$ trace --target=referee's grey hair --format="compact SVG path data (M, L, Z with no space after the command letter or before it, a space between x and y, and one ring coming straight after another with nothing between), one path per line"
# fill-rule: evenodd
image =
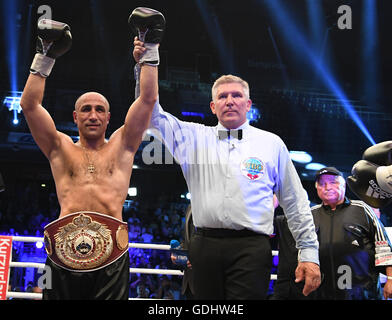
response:
M247 99L250 99L250 94L249 85L246 81L241 78L240 77L229 74L230 75L224 75L218 78L214 83L212 87L212 100L215 101L217 93L218 87L223 84L230 83L240 83L243 88L245 95Z

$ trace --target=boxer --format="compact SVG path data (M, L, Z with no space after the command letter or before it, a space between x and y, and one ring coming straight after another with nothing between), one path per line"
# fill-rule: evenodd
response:
M52 275L52 288L44 288L43 299L128 299L129 264L127 224L122 221L122 207L127 195L135 155L142 140L143 133L147 129L158 92L157 79L157 67L159 63L157 44L161 38L154 36L155 46L140 49L145 57L153 56L155 60L151 63L139 62L140 74L140 95L132 104L128 111L123 125L113 133L109 139L104 138L110 118L109 103L104 96L96 92L87 92L77 99L73 113L73 119L78 128L80 138L76 143L67 135L57 130L54 121L48 112L42 105L46 80L50 75L56 60L70 50L72 43L71 29L66 23L43 19L38 22L38 32L37 49L21 99L21 106L34 140L49 161L56 186L58 200L61 208L59 218L45 227L45 246L48 256L46 264L50 267ZM163 15L159 13L159 20L152 18L157 15L155 11L142 8L134 10L129 20L134 28L143 30L147 39L157 28L163 33Z

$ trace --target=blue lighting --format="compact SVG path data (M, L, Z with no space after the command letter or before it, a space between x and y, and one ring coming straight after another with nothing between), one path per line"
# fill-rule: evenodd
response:
M261 117L259 110L252 105L251 109L249 111L246 116L248 121L251 123L254 122L258 121Z
M311 40L314 50L316 50L321 47L321 41L323 38L323 29L326 27L323 24L322 10L320 1L309 0L305 0L308 8L308 16L311 33Z
M205 115L202 113L196 112L192 112L185 111L181 112L183 116L187 116L200 117L204 119Z
M369 105L373 105L376 101L378 97L379 73L378 52L378 33L376 20L377 18L377 0L365 0L361 27L363 36L362 47L363 48L361 60L362 60L362 80L364 84L363 91L366 97L366 101Z
M312 161L312 156L306 152L304 151L290 151L290 156L291 160L300 163L308 163Z
M319 170L325 167L326 167L326 165L318 163L310 163L305 166L305 169L310 170Z
M327 41L329 33L330 27L326 27L322 5L321 6L321 1L306 0L308 11L308 16L309 24L311 32L310 36L311 38L311 44L315 53L317 52L320 63L322 62L327 66L327 60L328 56L325 51L327 50Z
M360 118L357 114L353 107L348 101L348 99L332 75L312 49L312 48L308 43L298 27L283 6L279 0L267 0L260 3L266 4L266 7L275 18L280 27L278 30L282 31L282 34L286 41L297 54L306 58L310 62L321 79L331 92L339 99L347 113L371 143L375 144L374 140ZM288 30L290 32L284 32Z
M5 48L7 48L5 55L9 71L9 78L12 92L17 90L18 82L17 75L18 77L18 50L19 38L18 15L17 9L18 1L2 1L1 7L2 15L2 28L5 38Z
M278 266L279 261L279 257L277 256L273 256L273 264L274 266Z
M4 97L3 104L7 109L8 107L9 111L13 112L13 118L12 122L14 125L18 125L19 123L18 115L22 110L20 106L20 104L21 96L22 92L16 91L15 92L11 92L12 95Z
M9 111L17 110L17 113L20 113L22 109L21 110L20 104L21 96L22 92L14 92L12 96L6 96L3 101L3 105L9 109Z

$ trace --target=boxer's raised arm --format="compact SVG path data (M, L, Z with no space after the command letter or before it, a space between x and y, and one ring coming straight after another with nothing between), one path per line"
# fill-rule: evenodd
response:
M144 65L141 66L140 79L140 95L130 107L126 116L124 127L124 135L127 145L132 151L136 151L141 143L144 132L148 128L155 103L158 97L158 68L153 66Z
M22 95L20 104L31 132L36 142L44 154L49 158L51 151L58 146L60 142L60 138L52 118L47 111L42 105L46 79L49 75L57 57L65 53L71 47L72 39L69 26L63 23L51 20L43 19L38 22L38 30L37 51L30 69L31 73L28 78Z
M41 105L43 97L45 85L45 78L38 75L30 74L27 81L22 95L20 104L31 133L35 141L45 156L49 158L51 151L58 145L59 141L58 133L53 120L45 108Z
M132 28L135 29L138 35L134 40L134 49L133 54L140 71L140 78L137 79L137 85L140 89L137 94L136 99L129 109L125 121L123 135L127 147L135 153L138 148L142 140L142 136L149 125L153 108L158 98L158 86L159 44L162 38L165 24L164 16L159 12L155 10L147 8L136 8L129 17L129 23Z

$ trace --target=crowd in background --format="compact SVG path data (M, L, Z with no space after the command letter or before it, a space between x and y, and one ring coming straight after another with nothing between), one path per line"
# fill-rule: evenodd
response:
M6 191L0 193L0 235L14 235L43 237L44 226L58 218L60 210L55 191L49 186L33 181L29 182L20 181L7 185ZM123 220L128 222L129 242L136 242L168 245L172 239L182 240L185 221L185 211L190 202L186 199L162 194L161 196L149 201L127 200L123 209ZM181 294L182 276L130 273L129 284L129 298L185 299ZM167 269L180 269L172 263L170 257L170 251L148 249L130 248L130 268ZM37 280L40 276L35 268L11 268L9 291L41 292L37 287ZM46 254L42 244L19 242L13 242L12 261L45 263ZM390 214L381 214L381 219L385 226L390 226ZM274 257L271 273L276 275L277 257ZM271 238L272 249L277 250L277 242L276 238ZM270 282L270 292L272 295L274 282ZM279 210L277 213L282 214Z
M46 185L35 182L21 182L7 186L6 192L0 193L0 235L30 236L43 237L44 226L54 220L58 218L60 210L55 192ZM135 200L127 200L123 210L123 219L128 222L129 242L134 242L160 244L169 244L172 239L182 240L182 232L185 221L184 214L190 200L162 196L157 199L142 203ZM137 298L182 299L180 292L182 277L175 275L157 275L130 273L130 288L129 297ZM172 264L169 251L148 249L130 248L130 268L166 269L178 269L178 267ZM33 291L37 284L38 275L36 269L30 268L11 268L10 291ZM12 261L30 261L44 263L47 256L43 247L34 243L13 242Z

